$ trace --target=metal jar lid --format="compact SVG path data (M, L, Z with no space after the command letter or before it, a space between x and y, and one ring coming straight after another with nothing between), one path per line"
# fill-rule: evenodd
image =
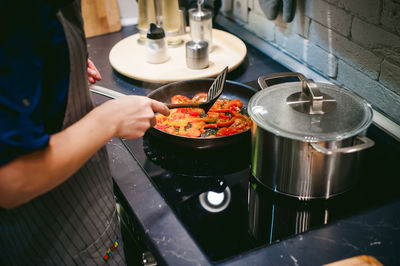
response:
M192 41L188 41L185 46L186 46L186 62L188 67L192 69L201 69L205 68L209 66L208 51L208 44L207 42L202 40L198 40L194 41L192 39Z
M203 21L211 19L212 15L212 12L206 9L205 9L191 8L193 9L189 9L189 19L193 21Z
M266 130L276 135L307 142L328 141L337 141L357 135L367 129L372 122L372 109L368 103L362 98L356 94L346 89L331 84L315 82L307 79L299 73L280 73L276 74L263 76L258 80L262 90L253 95L248 104L248 111L250 116L257 125ZM268 87L266 81L284 77L298 77L302 82L288 82L275 85Z

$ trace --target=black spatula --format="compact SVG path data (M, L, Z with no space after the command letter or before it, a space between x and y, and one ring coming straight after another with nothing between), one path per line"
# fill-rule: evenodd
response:
M206 102L200 103L186 103L170 104L166 105L171 109L174 108L202 108L206 114L220 96L222 94L226 78L227 70L228 72L228 67L225 67L225 68L217 77L212 84L208 91L207 98Z

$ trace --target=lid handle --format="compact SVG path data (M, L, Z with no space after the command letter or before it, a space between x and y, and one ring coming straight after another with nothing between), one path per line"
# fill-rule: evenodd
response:
M282 73L277 73L260 76L258 79L258 82L261 88L261 89L265 89L268 87L269 87L266 81L271 81L275 79L283 78L288 77L296 77L303 82L303 87L304 85L304 81L306 81L306 78L301 73L295 72L280 72Z
M262 76L258 78L258 82L262 90L269 87L267 81L275 80L280 78L291 77L297 77L302 83L302 92L293 94L288 97L287 102L290 106L296 110L304 113L313 114L323 114L332 110L336 107L336 102L333 98L326 94L321 93L316 84L313 80L305 78L305 76L300 73L296 72L284 72L280 73L276 73Z
M310 113L313 114L322 114L326 113L323 110L324 97L319 90L313 80L309 79L309 80L305 79L303 80L302 81L302 93L303 93L308 96L311 100L311 104Z

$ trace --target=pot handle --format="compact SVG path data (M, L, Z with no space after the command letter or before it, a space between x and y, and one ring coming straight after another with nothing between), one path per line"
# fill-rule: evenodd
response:
M258 84L260 85L261 89L265 89L268 87L269 87L266 81L275 79L279 78L288 77L296 77L303 83L303 87L308 80L305 77L305 76L300 73L296 72L280 72L282 73L277 73L260 76L258 79Z
M335 149L328 149L324 147L317 143L311 143L309 144L313 147L312 148L321 153L328 155L338 154L342 154L358 152L371 147L375 145L374 141L364 136L356 136L357 140L361 141L362 143L360 144L348 147L339 148Z

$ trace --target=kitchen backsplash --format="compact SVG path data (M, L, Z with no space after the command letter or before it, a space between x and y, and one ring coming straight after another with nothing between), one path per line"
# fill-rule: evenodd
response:
M356 92L368 100L375 109L383 113L396 123L400 125L400 0L298 0L293 21L289 23L283 21L281 12L275 20L268 20L260 4L268 0L222 0L221 14L237 23L286 54L294 58L339 86L343 86ZM122 26L137 23L137 3L133 0L118 0L120 5ZM270 0L278 2L282 0Z
M383 112L393 121L400 125L400 0L297 0L294 20L289 23L284 22L281 14L274 20L267 19L266 14L268 10L261 5L269 0L234 0L232 1L223 1L221 13L283 52L301 62L338 85L343 86L356 92L365 98L379 111Z

